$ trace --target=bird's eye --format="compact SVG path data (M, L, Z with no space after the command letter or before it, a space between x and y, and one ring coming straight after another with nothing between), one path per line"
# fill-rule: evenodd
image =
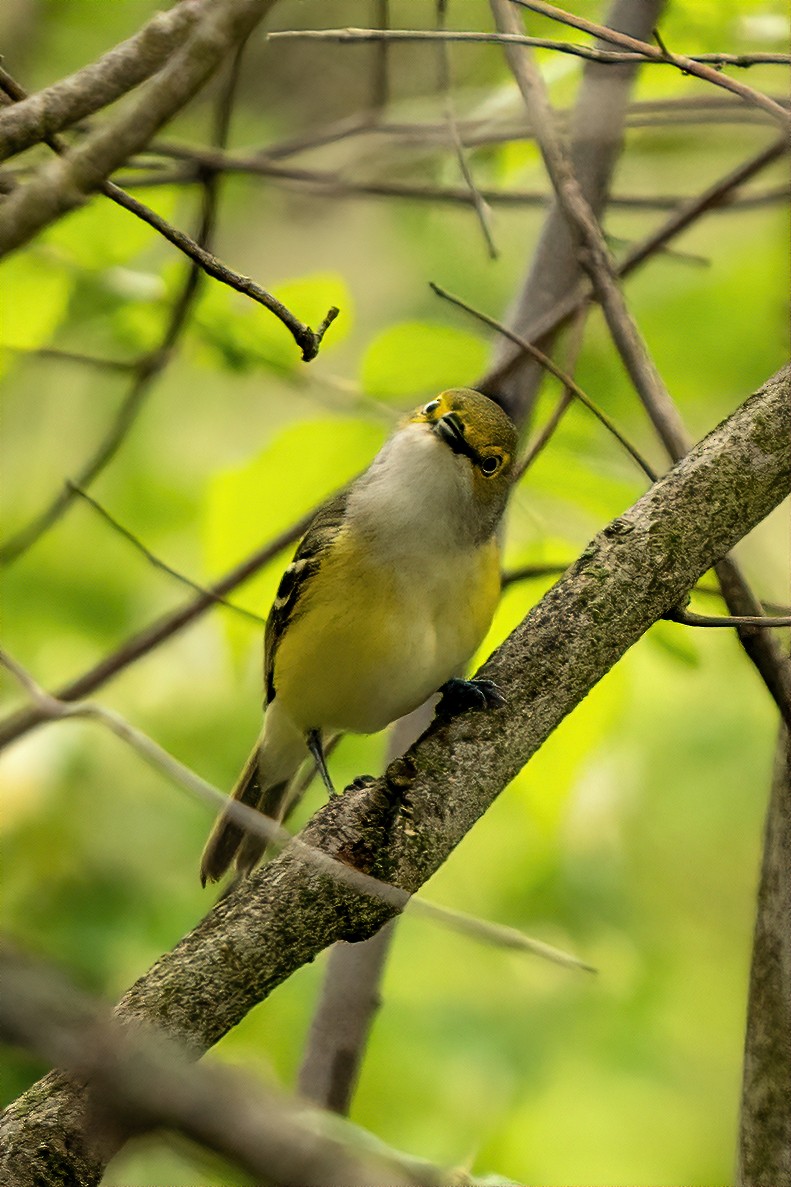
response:
M428 415L433 413L440 407L441 403L440 399L434 399L424 406L423 410L424 414Z
M488 477L492 476L497 472L501 465L502 459L493 455L482 458L479 464L480 469L483 474Z

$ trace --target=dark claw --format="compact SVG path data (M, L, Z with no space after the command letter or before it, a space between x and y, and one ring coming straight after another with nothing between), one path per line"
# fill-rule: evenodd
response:
M362 774L355 777L348 786L349 789L362 789L376 782L376 777L371 775Z
M497 685L491 680L478 678L470 680L453 678L441 687L440 691L442 695L436 709L437 716L451 718L469 710L483 710L501 707L507 702Z

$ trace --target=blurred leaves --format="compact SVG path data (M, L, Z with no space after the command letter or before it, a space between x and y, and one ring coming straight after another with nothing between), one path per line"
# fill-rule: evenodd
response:
M445 388L470 385L473 377L484 370L488 352L485 341L469 332L440 323L409 321L390 326L373 339L363 355L361 366L361 380L364 390L377 398L402 402L433 394Z
M755 873L775 729L775 714L730 633L657 623L550 739L431 883L436 899L576 948L602 970L595 982L536 967L408 918L399 929L355 1106L355 1119L392 1145L449 1165L469 1163L528 1182L726 1183L731 1172ZM218 254L267 286L314 329L332 304L342 309L313 364L303 365L289 333L265 310L214 281L203 282L192 322L122 450L94 493L157 553L200 582L224 572L366 467L396 416L445 387L470 384L486 367L492 342L428 293L433 278L497 314L515 299L541 220L540 210L497 207L498 263L486 261L469 208L318 197L232 176L223 180ZM94 727L65 723L38 731L3 756L3 918L6 931L77 970L85 984L115 996L204 914L212 899L198 887L197 864L208 816ZM4 514L15 524L47 500L106 430L121 397L125 377L24 354L47 346L125 359L155 347L189 265L145 225L98 197L3 265L0 334L8 367L3 409ZM627 281L629 304L692 431L702 435L780 364L787 349L787 215L773 208L714 213L686 232L677 246L710 262L704 267L663 255ZM3 577L4 642L53 686L99 658L185 595L80 506ZM108 684L98 695L221 786L230 786L260 724L262 628L219 609ZM507 565L565 563L645 489L645 479L585 409L574 405L512 498L507 527ZM275 48L251 43L234 139L247 153L284 134L321 131L330 113L357 113L364 48ZM688 123L632 129L616 183L624 193L691 193L761 146L763 127ZM29 45L30 81L48 81L132 31L155 9L147 0L121 0L110 6L48 0ZM294 1079L322 971L323 960L297 974L219 1045L218 1057ZM788 19L778 0L672 4L661 29L671 51L776 49L776 34L755 33L763 17ZM591 310L576 377L660 470L666 463L595 310ZM454 83L461 115L512 123L522 110L497 49L452 46ZM437 123L436 54L414 46L391 51L392 117ZM123 1155L110 1181L205 1185L230 1179L189 1152L151 1146ZM446 150L382 139L374 159L381 176L457 180L457 164ZM535 147L521 140L471 153L486 182L545 186ZM787 534L779 516L750 542L750 575L761 595L783 601ZM509 587L479 659L515 627L554 579L547 577ZM331 761L342 782L382 764L382 737L346 739ZM641 73L637 96L705 98L705 86L660 66ZM278 557L232 598L265 616L286 557ZM195 191L150 189L150 205L182 227L192 224ZM647 212L616 210L607 219L612 235L635 242L659 221ZM364 151L326 143L307 161L342 174ZM177 136L205 144L208 107L198 102L178 120ZM37 1072L27 1060L5 1058L3 1092L9 1099ZM326 7L276 6L279 24L325 22ZM570 97L582 66L564 61L551 67L557 99ZM393 24L433 23L432 6L399 9ZM488 28L488 4L471 0L457 21ZM532 430L545 423L561 393L546 383ZM777 89L779 72L749 71L751 84ZM557 37L558 26L531 16L530 32ZM589 2L584 14L600 20L605 5ZM299 818L321 801L314 785Z

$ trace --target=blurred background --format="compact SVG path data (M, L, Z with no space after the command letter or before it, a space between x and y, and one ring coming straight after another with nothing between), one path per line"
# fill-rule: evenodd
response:
M656 625L565 722L425 890L432 899L568 947L600 970L595 978L484 947L418 919L400 923L352 1117L395 1146L439 1162L543 1184L712 1184L732 1181L754 898L777 725L774 707L731 631L697 631L667 623ZM374 24L380 5L281 0L245 52L228 145L238 157L264 152L307 178L223 174L213 248L223 261L260 281L314 328L332 303L342 310L314 362L304 365L290 335L266 311L211 280L203 282L173 358L151 386L117 455L90 489L96 500L161 559L201 584L221 575L364 467L402 414L443 387L473 383L491 357L492 334L430 292L432 280L501 317L519 288L544 216L545 175L514 83L496 45L455 45L449 50L454 99L478 186L536 195L536 202L494 204L492 261L469 203L368 193L373 187L464 188L445 124L436 45L393 45L385 67L379 46L266 40L266 30ZM113 1000L199 920L213 901L196 876L210 815L98 726L68 721L32 732L2 754L3 930L17 942L67 968L82 985ZM131 372L69 356L127 362L158 346L187 261L134 217L98 198L3 263L2 366L3 538L9 537L45 508L103 440L130 388ZM783 163L762 172L726 209L708 215L627 281L626 295L670 391L696 437L706 433L781 365L787 355L788 224ZM191 594L151 564L79 497L56 525L3 571L3 644L46 687L56 689ZM218 607L95 693L210 781L229 789L260 725L262 626ZM663 66L640 72L620 167L606 226L617 255L650 231L683 196L695 194L776 136L771 123L724 93ZM505 567L565 564L645 490L645 477L585 409L575 405L515 493L508 521ZM147 0L7 0L0 14L5 66L30 92L78 68L136 30L158 7ZM327 954L263 1002L210 1055L293 1086ZM787 16L781 0L676 0L660 26L667 47L685 53L787 50ZM665 461L595 310L588 320L576 378L659 468ZM107 1183L193 1185L244 1182L184 1144L130 1144L107 1171ZM759 597L788 602L788 511L780 509L738 549ZM201 187L172 177L179 162L149 154L123 176L163 183L132 190L177 226L196 230ZM484 659L552 583L551 577L510 585L480 657ZM337 784L381 767L386 738L345 739L330 760ZM217 85L165 131L169 145L209 145ZM573 104L583 63L548 51L538 57L559 108ZM289 551L230 596L236 604L265 615ZM45 1070L23 1056L3 1052L3 1104ZM433 4L390 3L392 27L437 27ZM470 0L450 7L451 27L491 29L489 6ZM787 93L787 70L759 65L737 77L775 96ZM543 387L532 430L546 421L560 392L553 380ZM562 27L531 17L531 34L564 38ZM606 5L579 0L573 10L601 21ZM24 170L46 159L43 147L11 163ZM4 684L5 713L23 702L17 688ZM322 801L314 784L299 820Z

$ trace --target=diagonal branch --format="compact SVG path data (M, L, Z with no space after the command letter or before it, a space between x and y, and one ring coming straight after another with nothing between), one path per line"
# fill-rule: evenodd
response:
M543 159L579 254L581 265L588 274L614 342L641 401L670 457L679 461L689 447L689 437L680 414L663 381L625 301L600 224L580 188L559 133L544 81L528 52L510 46L504 51L532 118ZM738 627L740 641L767 686L787 724L791 725L791 671L779 647L769 632L758 632L748 627ZM760 606L732 557L719 559L718 574L730 613L739 616L761 614ZM518 32L520 26L510 0L490 0L499 29ZM541 1L539 9L550 8Z
M655 621L680 602L697 579L763 518L791 491L791 366L776 376L694 449L628 511L602 531L482 669L506 693L506 704L496 711L434 723L415 746L371 786L336 797L316 815L301 836L309 844L412 893L435 872L508 783L573 708ZM128 992L116 1011L125 1022L150 1022L189 1044L196 1055L214 1043L294 971L338 939L361 940L377 932L392 911L324 875L291 848L214 907L207 917ZM86 1158L82 1092L72 1084L50 1077L9 1107L3 1120L6 1156L25 1150L27 1182L49 1187L57 1181L46 1164L47 1142L70 1149L72 1159Z
M197 20L210 8L211 0L180 0L167 13L159 12L134 36L114 47L95 62L29 97L17 105L0 112L0 161L5 159L72 125L115 101L157 72L176 48L184 42Z
M215 0L201 12L186 41L148 83L139 97L129 103L122 114L104 124L66 155L43 167L29 183L11 193L0 208L0 257L22 246L46 226L82 204L116 168L149 143L152 138L201 88L216 71L228 54L241 44L268 12L275 0Z
M217 1066L195 1067L184 1049L148 1028L131 1031L113 1019L109 1009L76 989L57 970L49 969L5 948L0 953L3 995L0 1005L0 1039L30 1051L90 1085L89 1115L99 1131L122 1130L140 1135L168 1128L227 1158L267 1184L309 1183L315 1187L348 1187L351 1183L372 1187L410 1187L450 1183L450 1177L430 1164L411 1165L384 1148L373 1153L374 1139L362 1143L359 1129L345 1124L227 1068ZM26 1180L27 1167L10 1159L5 1168L21 1186ZM88 1165L72 1167L72 1181L78 1181L91 1171Z
M789 112L768 96L720 72L712 66L684 55L671 54L649 43L595 23L541 0L509 0L509 2L592 35L627 50L641 54L646 60L670 64L685 74L691 75L730 91L746 102L767 112L787 131L790 125ZM517 27L503 31L522 33L521 28Z

